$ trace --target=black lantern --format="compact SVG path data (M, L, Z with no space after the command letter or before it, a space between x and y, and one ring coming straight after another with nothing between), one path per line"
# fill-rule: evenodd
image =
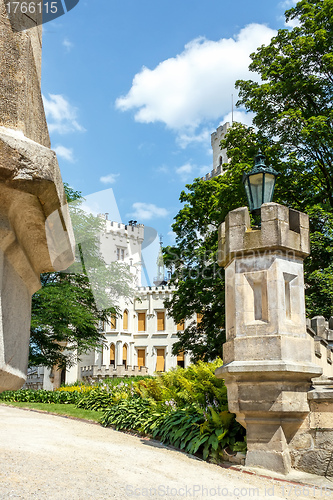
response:
M265 156L259 151L255 158L254 167L249 173L243 173L243 182L247 196L251 213L255 214L259 214L261 205L272 201L275 187L276 177L280 174L271 167L267 167L265 164Z

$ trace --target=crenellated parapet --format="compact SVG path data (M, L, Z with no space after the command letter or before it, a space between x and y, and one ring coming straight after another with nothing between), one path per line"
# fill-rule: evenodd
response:
M219 230L219 265L225 267L234 257L253 256L280 250L285 254L286 252L290 253L290 257L298 257L303 259L310 254L309 227L309 219L307 215L284 206L274 203L262 204L261 211L261 228L251 228L251 223L248 209L244 207L231 211L227 216L225 222L220 225Z

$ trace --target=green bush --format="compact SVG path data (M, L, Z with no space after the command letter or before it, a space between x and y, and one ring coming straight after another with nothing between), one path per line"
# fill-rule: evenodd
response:
M45 403L68 404L76 404L82 396L82 394L78 392L62 392L54 391L38 390L22 389L15 391L6 391L0 394L0 401L13 402L28 402Z
M199 362L184 369L179 367L175 369L161 374L154 378L146 380L142 380L133 384L135 390L138 395L144 398L151 398L158 402L167 401L174 401L177 407L185 407L192 404L196 404L203 408L212 405L216 407L220 410L227 410L227 391L223 380L216 378L214 373L217 367L222 366L222 360L218 359L214 362L210 363Z
M103 390L97 388L92 390L81 398L78 402L76 406L79 408L88 410L103 411L111 406L113 402L112 394L108 393L107 391Z
M113 426L118 430L132 430L141 431L143 426L151 416L151 403L147 400L142 399L138 397L132 397L134 398L124 399L114 404L111 408L106 411L100 421L101 425L106 426Z

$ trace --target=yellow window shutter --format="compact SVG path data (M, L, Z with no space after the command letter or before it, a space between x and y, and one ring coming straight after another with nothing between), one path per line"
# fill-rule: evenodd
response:
M165 368L165 350L163 349L157 349L157 356L156 371L160 372L164 372Z
M128 312L126 309L123 314L123 328L124 330L128 330Z
M184 352L179 352L181 353L178 353L177 357L177 361L184 361Z
M140 370L140 368L145 366L145 349L139 349L137 350L138 358L138 367Z
M111 316L111 330L115 330L116 328L116 315L113 313Z
M202 313L197 313L197 325L199 325L201 323L203 315Z
M110 364L114 364L115 362L115 346L113 343L110 347Z
M185 327L185 323L184 320L182 321L181 322L177 324L177 331L183 331Z
M143 332L146 331L146 316L145 312L141 312L143 313L138 313L138 330L139 332Z
M157 331L164 331L165 329L165 313L164 311L162 312L157 312Z

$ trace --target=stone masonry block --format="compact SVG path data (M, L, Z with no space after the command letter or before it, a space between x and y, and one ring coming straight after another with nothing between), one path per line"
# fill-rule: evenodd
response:
M262 224L265 222L272 221L276 220L283 221L289 224L289 211L288 207L278 204L272 202L270 203L266 203L261 206L261 220Z
M242 207L229 212L226 218L226 230L235 226L241 226L247 228L251 227L250 226L250 219L249 212L247 208L248 207Z
M311 319L311 328L315 331L316 335L321 336L319 337L325 338L325 334L326 328L325 318L322 316L316 316Z

